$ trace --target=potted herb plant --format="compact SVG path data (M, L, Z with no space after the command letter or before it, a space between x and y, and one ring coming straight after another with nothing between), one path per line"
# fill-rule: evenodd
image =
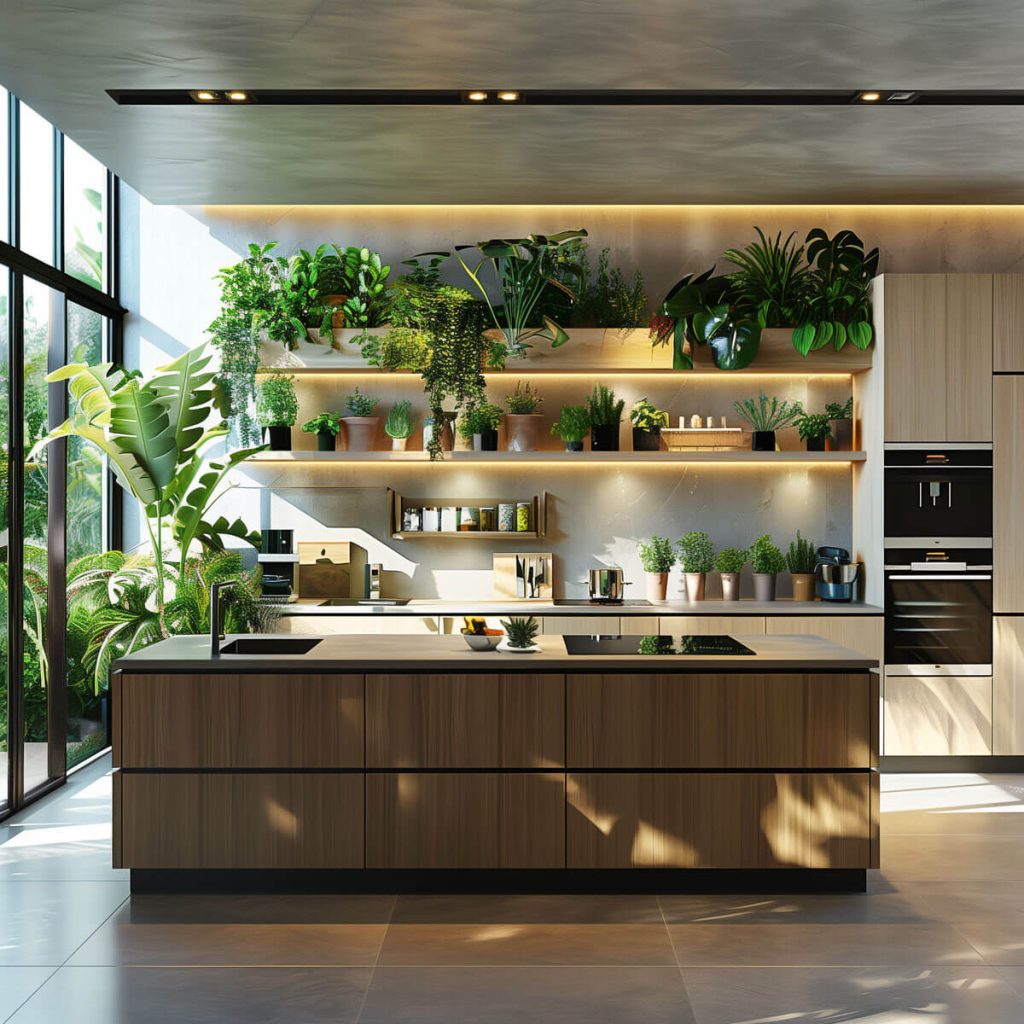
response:
M256 413L258 421L265 428L272 451L291 451L291 428L295 423L298 413L298 403L295 392L295 379L292 375L272 374L259 383L257 391Z
M404 400L396 403L390 410L385 422L385 432L392 440L392 451L405 451L408 439L413 430L414 422L410 414L410 400Z
M776 451L776 431L793 424L804 414L800 402L780 401L776 396L770 399L762 393L757 400L751 399L735 402L734 407L738 415L752 427L751 447L753 451Z
M738 601L740 590L740 578L742 570L748 559L748 550L732 547L725 547L720 550L715 559L715 567L720 574L724 601Z
M715 554L713 544L707 532L697 531L689 531L678 541L679 561L685 576L687 599L692 602L705 599L706 574L713 569Z
M591 428L591 451L619 451L619 433L621 420L625 405L625 400L616 399L614 391L607 388L603 385L596 385L587 402Z
M777 574L786 569L786 561L781 551L772 541L770 536L766 534L758 538L751 546L749 553L753 571L755 599L759 601L775 601Z
M800 439L805 441L807 451L821 452L825 450L826 441L831 437L831 426L827 414L803 414L797 419L796 424Z
M459 423L459 432L465 438L471 441L475 451L496 451L498 446L498 429L504 414L498 405L485 402L470 409Z
M852 395L845 404L835 403L827 403L825 407L825 414L828 418L831 430L830 450L841 451L853 451L853 400Z
M676 561L671 542L665 538L653 535L649 542L640 544L641 562L646 575L646 587L647 599L653 603L663 603L666 599L669 572Z
M348 451L353 452L364 452L373 450L375 440L380 421L380 417L372 415L377 405L377 400L369 396L363 396L358 387L344 400L350 415L342 418L346 428Z
M814 597L816 554L816 548L813 543L802 538L798 529L795 540L790 543L786 559L787 566L791 575L794 601L812 601Z
M322 413L302 425L302 431L306 433L315 433L317 437L317 446L319 451L334 451L336 447L336 437L340 429L339 418L333 413Z
M566 451L571 452L581 452L583 448L583 441L590 427L590 418L586 406L563 406L559 418L551 428L551 433L562 440Z
M633 451L658 451L660 447L660 437L661 429L669 425L669 417L667 411L657 409L645 397L637 401L632 408L630 416L633 425L632 430Z
M512 617L506 620L501 620L501 624L505 631L505 639L499 645L498 649L514 653L533 653L541 649L536 640L539 630L539 623L533 615L528 617Z
M542 401L538 391L527 382L518 381L513 392L506 396L508 441L509 451L523 452L536 450L543 424L543 416L536 411Z

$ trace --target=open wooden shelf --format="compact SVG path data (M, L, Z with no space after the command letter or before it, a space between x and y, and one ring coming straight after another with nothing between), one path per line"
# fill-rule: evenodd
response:
M433 465L519 465L542 464L570 465L621 464L736 463L774 465L779 464L847 464L866 461L865 451L811 452L800 450L765 452L738 449L734 450L637 452L633 451L605 452L579 452L549 451L520 452L500 451L451 451ZM361 452L301 450L288 452L270 451L258 453L246 461L257 463L316 463L330 465L377 463L396 465L429 463L429 453L418 451L397 453L387 451Z
M392 532L391 536L395 539L407 540L418 539L441 539L517 541L525 539L539 539L542 535L535 531L478 531L404 531Z
M525 502L526 498L490 497L486 499L439 497L404 499L400 493L389 487L386 491L386 516L391 538L403 540L430 538L457 540L470 540L475 539L511 541L526 539L539 539L545 535L547 526L547 491L529 498L531 530L518 531L480 530L408 531L402 530L403 510L408 507L463 508L496 507L500 504L513 504Z

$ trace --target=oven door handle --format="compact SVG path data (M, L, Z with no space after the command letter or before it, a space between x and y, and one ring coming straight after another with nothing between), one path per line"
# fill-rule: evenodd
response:
M953 574L924 572L905 574L889 574L886 579L899 581L946 580L962 580L966 581L973 580L992 580L992 574Z

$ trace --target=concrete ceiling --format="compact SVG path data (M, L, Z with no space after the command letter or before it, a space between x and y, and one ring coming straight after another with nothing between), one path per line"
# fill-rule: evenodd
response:
M117 107L105 93L107 88L400 88L505 86L523 88L1024 88L1024 6L1017 0L704 0L392 0L379 4L324 0L0 0L0 80L155 203L300 203L1024 203L1024 107L785 108L475 108Z

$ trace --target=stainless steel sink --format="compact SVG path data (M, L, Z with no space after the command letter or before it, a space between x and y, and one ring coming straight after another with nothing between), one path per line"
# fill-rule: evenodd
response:
M350 597L346 598L332 598L319 602L318 607L336 607L359 606L381 607L402 606L409 604L409 599L375 598L361 598Z
M246 637L234 640L222 646L220 651L221 655L299 655L307 653L322 642L320 638L297 637Z

